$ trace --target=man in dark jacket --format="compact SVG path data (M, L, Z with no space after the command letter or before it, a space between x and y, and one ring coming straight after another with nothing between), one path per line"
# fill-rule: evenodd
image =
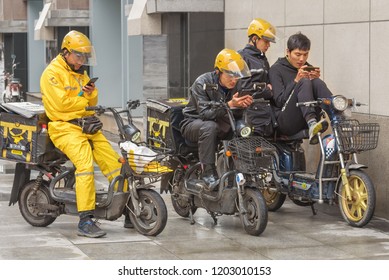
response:
M257 98L262 98L267 100L271 99L273 94L268 75L270 67L266 54L271 44L276 42L276 30L274 26L265 20L256 17L249 25L247 30L248 40L248 44L243 49L238 51L246 62L251 72L251 77L241 79L240 82L239 88L252 91L254 83L266 83L267 85L263 91L255 94L255 98L253 104L246 111L248 123L251 125L255 134L263 136L272 136L274 129L277 125L271 105L272 104L264 103L260 100L256 101Z
M198 77L192 86L187 106L182 110L185 117L181 124L181 130L183 137L192 142L198 143L199 153L199 159L203 168L203 172L202 179L210 190L214 190L218 184L218 177L215 165L215 155L218 141L222 139L228 139L231 135L231 129L228 117L224 109L217 109L201 104L201 101L225 101L230 108L245 108L252 104L252 98L249 94L238 98L238 93L236 89L236 84L239 79L250 75L247 65L240 55L236 51L228 49L223 49L217 56L215 62L215 71L206 73ZM217 90L206 90L203 86L207 84L213 84L218 86Z
M241 80L242 88L252 88L252 83L263 82L269 83L268 74L270 67L266 54L267 51L270 46L270 43L276 43L276 32L275 27L268 22L259 18L257 18L252 21L248 27L247 33L249 40L248 44L242 49L237 52L243 57L246 62L249 68L251 73L251 77L245 78Z
M327 121L323 120L319 121L319 113L315 108L302 106L303 107L296 107L296 103L318 100L316 98L330 97L332 94L325 84L320 78L320 68L316 67L307 67L311 66L307 61L311 44L309 39L303 33L297 33L289 37L287 44L286 57L280 58L272 65L269 72L269 76L273 91L273 99L276 106L276 114L279 127L278 131L281 135L285 135L289 136L295 134L304 129L309 128L309 140L310 144L318 144L317 132L325 131L328 126Z

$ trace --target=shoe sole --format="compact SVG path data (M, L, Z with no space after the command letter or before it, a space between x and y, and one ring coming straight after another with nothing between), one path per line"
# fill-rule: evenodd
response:
M79 231L78 230L77 235L80 236L92 238L98 238L102 237L106 235L106 232L103 232L94 234L90 234Z
M313 131L314 136L309 140L309 142L311 145L315 145L319 143L319 139L317 134L320 132L321 133L325 132L328 128L328 123L327 121L323 119L324 120L320 121Z

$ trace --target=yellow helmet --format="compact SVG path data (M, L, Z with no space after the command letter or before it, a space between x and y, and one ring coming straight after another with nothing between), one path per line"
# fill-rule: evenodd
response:
M67 49L71 53L73 53L80 58L84 60L83 64L92 66L96 64L96 57L94 48L89 39L89 38L82 33L74 30L72 30L66 34L62 42L61 49Z
M251 35L256 35L260 38L262 38L274 43L276 42L276 30L274 26L265 20L259 18L255 18L250 24L247 31L248 37L253 36Z
M252 75L251 74L249 69L246 63L243 59L239 53L234 50L228 49L224 49L217 54L215 61L214 68L233 77L238 78L248 77Z

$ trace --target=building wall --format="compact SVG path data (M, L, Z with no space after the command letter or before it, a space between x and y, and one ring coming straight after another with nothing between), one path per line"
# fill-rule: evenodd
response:
M354 114L358 119L368 122L379 122L381 126L379 145L377 149L361 155L361 161L369 166L366 172L372 176L377 192L377 202L376 215L389 218L389 187L386 183L389 179L388 165L389 151L388 146L384 140L388 134L389 100L386 96L386 92L389 85L387 66L389 62L389 37L385 35L389 29L389 1L379 0L313 0L309 1L299 0L290 1L284 0L239 0L239 9L235 0L225 0L225 46L230 48L241 49L247 42L246 28L252 19L258 17L266 19L276 26L278 31L284 35L280 41L272 45L267 54L270 64L274 63L277 58L285 55L286 41L289 36L299 31L307 35L312 41L310 56L308 60L311 64L321 67L322 77L334 94L342 94L350 98L354 98L368 105L359 108L358 113ZM308 159L311 164L317 159L314 147L306 147L309 152Z
M26 1L22 0L2 0L3 4L3 9L4 13L3 14L2 20L26 20L27 18L27 5Z
M89 0L51 0L51 2L55 2L57 9L72 10L88 10L89 8Z

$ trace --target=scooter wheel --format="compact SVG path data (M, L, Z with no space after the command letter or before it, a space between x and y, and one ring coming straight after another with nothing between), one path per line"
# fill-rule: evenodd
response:
M285 199L286 199L286 195L280 192L268 189L261 190L266 202L268 208L268 211L274 212L281 208L284 203Z
M130 215L130 219L136 230L140 233L147 236L156 236L162 232L166 225L167 221L167 209L164 201L160 195L155 191L151 189L143 189L138 191L139 198L137 207L141 210L138 218L135 214L134 207L131 202L133 200L130 200L130 209L129 213Z
M358 227L362 227L366 225L371 219L374 213L376 201L376 198L374 186L370 178L367 174L360 170L351 170L348 177L349 185L350 185L351 199L347 199L346 190L341 181L338 183L339 193L338 200L341 213L343 217L351 226Z
M268 213L267 209L266 202L262 194L259 190L250 188L245 188L245 193L241 196L243 196L243 204L247 213L240 213L240 218L244 228L247 233L254 236L259 236L266 228L268 220Z
M191 210L193 215L196 212L197 208L196 206L191 206L191 204L189 200L185 194L186 192L183 188L181 181L179 187L175 187L172 192L171 197L171 202L174 209L176 213L182 217L186 218L190 216L190 212ZM173 185L173 177L168 184ZM194 176L192 177L197 177L196 172L194 172Z
M21 214L26 221L33 226L38 227L45 227L51 224L56 220L56 216L51 215L49 208L43 206L50 205L55 206L53 201L50 195L47 183L43 182L42 183L41 187L35 190L35 180L33 180L24 185L21 189L19 195L18 203Z
M172 193L171 198L172 205L176 213L182 217L186 218L190 216L190 209L192 212L193 215L197 210L197 207L195 206L191 206L188 200L189 199L184 199L179 196L177 197L173 194Z

